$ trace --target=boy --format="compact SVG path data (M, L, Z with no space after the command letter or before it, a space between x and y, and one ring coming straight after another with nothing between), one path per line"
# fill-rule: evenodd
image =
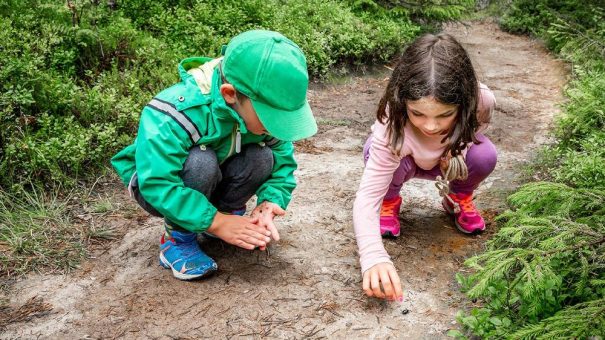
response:
M143 209L155 216L164 217L165 232L160 241L160 265L171 269L176 279L187 280L202 277L216 270L217 264L201 250L196 240L196 233L205 232L244 249L265 248L272 239L278 242L279 236L272 219L284 214L296 184L293 173L297 166L293 153L293 142L316 134L317 126L306 98L308 83L307 65L303 53L297 45L277 32L256 30L242 33L231 40L223 51L223 57L216 59L194 57L183 60L179 66L181 82L161 92L143 109L136 141L112 158L112 163L131 194ZM258 198L258 204L249 217L244 217L247 202L255 193Z

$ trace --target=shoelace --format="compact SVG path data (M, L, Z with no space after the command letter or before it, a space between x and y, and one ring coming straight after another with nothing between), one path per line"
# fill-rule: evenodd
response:
M472 195L469 195L465 197L461 198L457 196L452 195L452 199L457 203L458 203L462 211L466 213L476 212L476 209L474 204Z
M453 200L449 195L450 191L449 186L450 182L456 179L462 180L466 180L468 176L468 169L462 155L456 155L458 156L449 158L445 156L441 158L441 162L447 162L447 169L441 168L442 175L436 177L435 185L438 190L440 195L450 202L454 208L454 213L459 213L461 209L458 203Z
M395 212L394 211L398 200L396 199L395 199L391 201L383 201L383 202L380 215L383 216L391 216L395 215Z
M181 244L182 248L181 248L183 252L183 256L186 258L191 258L198 253L197 250L197 249L193 244L193 242L189 242L185 244Z

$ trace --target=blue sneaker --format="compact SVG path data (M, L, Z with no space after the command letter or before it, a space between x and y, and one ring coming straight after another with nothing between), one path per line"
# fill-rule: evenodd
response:
M189 232L184 232L172 230L170 238L165 238L165 233L161 239L159 261L161 266L167 269L171 269L173 274L177 279L184 280L191 280L205 276L217 270L218 268L216 262L202 251L197 242L195 233Z

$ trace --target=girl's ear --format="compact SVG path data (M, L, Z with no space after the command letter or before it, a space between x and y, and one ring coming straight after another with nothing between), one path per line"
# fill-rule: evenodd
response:
M222 84L220 87L220 92L226 103L232 105L236 103L236 91L232 84Z

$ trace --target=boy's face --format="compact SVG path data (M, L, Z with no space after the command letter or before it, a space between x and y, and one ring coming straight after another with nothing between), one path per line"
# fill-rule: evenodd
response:
M424 97L418 100L409 100L406 102L408 117L413 126L419 130L425 135L430 137L433 136L445 135L453 125L456 119L458 109L457 105L444 104L439 102L432 97Z
M224 84L220 86L220 91L226 103L234 110L235 110L244 121L246 125L247 130L254 134L259 135L268 134L268 132L260 121L251 101L246 97L237 95L234 87L230 84Z
M251 101L247 98L236 98L236 102L233 104L233 108L240 116L244 121L246 125L247 130L254 134L259 135L268 134L268 132L260 121Z

